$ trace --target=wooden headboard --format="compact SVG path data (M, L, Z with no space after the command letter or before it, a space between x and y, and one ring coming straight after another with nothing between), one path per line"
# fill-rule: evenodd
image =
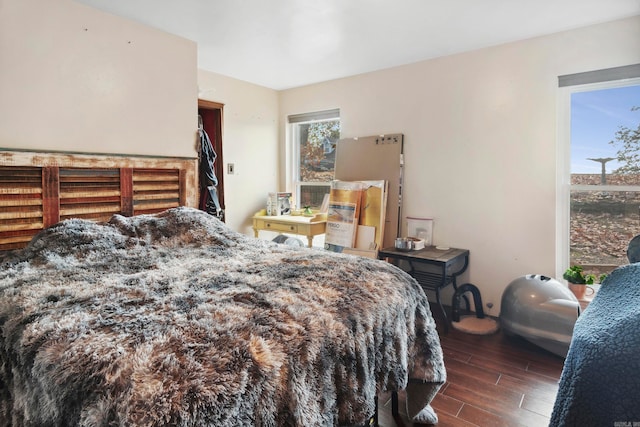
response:
M127 216L159 212L172 207L183 206L197 207L198 200L197 159L180 158L52 153L9 151L0 151L0 251L24 247L37 232L64 219L79 218L101 221L108 220L114 213Z

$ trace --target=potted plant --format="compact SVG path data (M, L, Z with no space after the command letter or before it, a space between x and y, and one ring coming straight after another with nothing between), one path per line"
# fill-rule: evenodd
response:
M598 278L595 274L585 274L582 266L578 265L575 265L568 268L563 274L563 278L568 281L570 290L574 293L578 300L584 299L588 285L593 285L597 280L601 283L607 275L602 273ZM593 294L594 290L590 287L591 291L589 295Z

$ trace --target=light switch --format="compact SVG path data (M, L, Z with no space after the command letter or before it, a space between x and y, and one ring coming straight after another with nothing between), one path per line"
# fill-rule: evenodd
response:
M231 175L232 174L234 174L235 168L233 163L228 163L227 166L227 173Z

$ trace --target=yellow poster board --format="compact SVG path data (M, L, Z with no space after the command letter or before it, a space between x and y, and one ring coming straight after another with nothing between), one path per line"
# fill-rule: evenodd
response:
M325 248L332 251L353 253L351 249L356 248L374 253L382 247L384 236L385 219L388 183L384 180L368 181L346 181L334 180L330 191L325 240Z

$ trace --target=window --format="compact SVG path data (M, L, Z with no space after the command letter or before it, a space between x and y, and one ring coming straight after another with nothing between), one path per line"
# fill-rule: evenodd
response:
M329 193L330 183L334 176L336 144L340 137L340 125L339 110L331 110L321 112L288 116L289 131L292 162L291 181L293 186L294 198L297 207L310 206L317 209L321 206L325 195Z
M559 153L560 195L559 251L560 257L556 273L561 277L561 272L570 265L582 265L586 272L598 275L610 272L617 267L629 263L625 253L629 242L635 235L640 234L640 77L640 66L630 66L617 69L603 70L595 81L580 81L586 73L579 74L561 89L560 124L563 153ZM618 79L612 71L621 69L631 71L632 78L627 74Z

